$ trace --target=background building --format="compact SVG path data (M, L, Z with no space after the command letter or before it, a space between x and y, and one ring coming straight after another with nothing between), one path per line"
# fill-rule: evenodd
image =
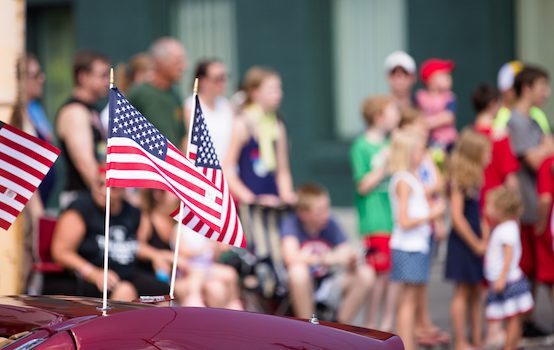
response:
M49 116L53 117L57 109L69 93L71 85L71 59L75 49L88 48L99 50L109 55L114 63L123 62L136 53L147 49L152 40L164 35L171 35L183 41L189 53L189 72L180 86L184 97L190 93L191 71L198 58L219 56L229 65L231 73L231 86L237 86L242 75L251 65L260 64L273 67L282 73L285 93L282 114L290 133L291 164L296 184L309 180L316 180L328 186L336 205L351 205L353 197L348 151L352 139L364 129L359 109L362 99L371 94L386 92L383 65L384 57L393 50L403 49L412 54L418 64L428 57L452 58L458 66L454 74L454 89L459 99L458 125L462 126L470 122L473 116L469 100L470 91L480 82L496 83L496 74L501 64L515 58L541 64L554 73L554 47L546 44L554 31L554 2L547 0L477 0L457 1L425 0L289 0L269 1L246 0L27 0L27 46L43 63L46 74L45 103ZM546 114L554 116L554 105L550 102Z

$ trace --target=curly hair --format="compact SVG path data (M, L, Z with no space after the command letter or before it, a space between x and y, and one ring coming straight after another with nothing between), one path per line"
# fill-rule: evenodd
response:
M483 180L483 172L486 165L485 161L489 154L491 146L489 140L483 135L469 128L465 128L462 132L457 141L450 159L448 168L451 184L456 187L465 192L470 192L480 188Z

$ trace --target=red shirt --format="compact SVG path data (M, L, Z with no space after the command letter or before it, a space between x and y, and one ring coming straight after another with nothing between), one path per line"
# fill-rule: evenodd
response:
M551 156L543 161L537 173L537 189L539 197L544 194L550 194L554 197L554 178L552 169L554 164L554 156ZM552 210L550 210L549 216L551 215Z
M491 189L503 184L509 174L517 172L519 168L519 163L515 155L512 150L508 134L498 137L490 127L485 127L475 126L475 130L484 135L487 136L491 143L491 161L485 169L484 172L484 179L482 188L480 201L481 211L483 211L486 195Z

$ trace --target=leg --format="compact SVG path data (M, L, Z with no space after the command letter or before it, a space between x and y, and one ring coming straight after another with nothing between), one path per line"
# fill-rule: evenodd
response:
M296 317L303 318L310 318L314 312L314 294L312 278L309 272L308 265L296 263L288 266L289 284L291 300L294 311Z
M383 296L389 280L389 273L378 273L376 278L375 283L370 294L368 308L367 306L366 327L369 328L376 329L379 311Z
M502 321L492 320L487 320L486 324L486 328L485 347L497 347L504 343L506 335L504 329L503 331L503 326Z
M463 350L469 346L469 345L466 339L466 329L465 325L466 321L466 311L469 294L469 286L462 283L457 283L454 288L454 293L451 304L451 313L452 325L454 336L455 350Z
M228 301L227 290L228 290L223 282L215 279L211 279L204 282L203 288L204 294L203 292L205 302L207 306L217 308L222 308L226 307Z
M348 273L344 280L343 289L344 292L342 301L338 311L337 320L341 323L350 324L365 299L366 301L368 293L375 278L375 272L367 265L364 264L357 267L354 273Z
M482 289L480 285L476 285L471 287L470 296L470 303L469 307L471 314L471 328L472 344L476 347L482 347L482 316L483 310L481 301L482 299Z
M506 340L504 348L506 350L517 350L521 335L521 315L517 315L512 317L507 320L506 335Z
M182 304L184 306L201 307L205 306L205 303L203 295L204 273L203 269L191 269L185 278L183 283L186 283L186 295L183 299Z
M401 283L393 282L389 280L386 291L385 300L385 305L382 318L381 325L381 330L386 331L392 331L394 324L394 316L396 312L398 296L401 288Z
M117 301L131 301L137 299L138 295L136 290L130 282L126 281L120 281L115 287L111 294L110 299Z
M414 329L416 305L418 296L419 286L412 284L403 284L401 293L400 294L397 316L397 332L404 344L405 350L414 350L416 347L413 330Z
M235 269L230 266L222 264L213 264L210 270L210 280L215 279L220 281L225 284L226 290L227 300L225 308L228 308L238 310L243 310L242 303L240 300L240 292L238 284L238 275Z

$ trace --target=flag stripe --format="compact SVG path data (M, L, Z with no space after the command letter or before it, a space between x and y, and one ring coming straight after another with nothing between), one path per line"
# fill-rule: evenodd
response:
M51 162L55 162L60 152L60 150L47 142L28 134L13 127L9 125L4 124L1 129L0 134L1 134L28 148L35 149L40 149L40 153L45 157L49 159Z
M17 209L8 204L3 202L3 197L1 202L0 200L0 212L5 212L13 216L14 217L16 217L20 214L18 213L22 210L17 210Z
M9 179L2 177L0 177L0 185L6 187L12 191L16 192L16 193L21 195L27 200L31 197L33 193L25 188L19 185L19 184L9 180Z
M41 152L44 150L36 147L36 145L29 145L15 142L15 141L7 137L8 136L16 135L13 133L4 131L3 133L0 133L0 144L8 146L12 149L17 151L26 156L31 160L35 167L42 172L47 172L50 167L52 166L54 161L49 157L45 157ZM38 165L42 163L42 167ZM46 170L40 170L41 168ZM20 138L22 140L26 139Z
M40 182L40 179L44 174L32 167L16 158L12 157L7 154L0 152L0 167L7 169L5 170L14 169L8 167L13 166L22 170L21 171L25 172L34 177Z
M15 222L15 218L12 220L7 221L1 218L0 219L0 228L5 229L3 230L8 230L11 225L11 222L12 224L14 220Z
M0 227L7 230L15 220L52 166L57 158L59 150L43 141L25 133L9 125L0 122Z
M164 177L163 175L156 171L157 169L153 167L149 167L148 164L140 163L119 163L111 162L109 168L114 171L109 174L118 178L131 177L148 179L166 182L170 188L175 191L186 199L193 202L198 203L202 210L220 220L221 215L218 211L201 202L204 198L202 195L194 192L191 193L186 190L189 189L188 184L182 184ZM114 160L114 154L110 154L107 158Z
M164 181L165 179L157 174L149 171L134 170L124 171L116 170L115 168L109 173L118 178L124 177L121 174L124 172L127 174L134 174L134 176L139 176L143 179L148 179L161 182L165 182L171 190L177 192L190 203L194 205L197 208L213 216L214 218L219 219L221 214L209 206L192 197L181 191L176 189L170 182Z
M14 199L11 198L4 194L8 189L8 188L0 184L0 197L2 201L9 204L13 207L19 210L23 209L26 202L27 202L27 198L26 198L21 195L16 193L16 195Z
M109 186L132 187L143 187L139 182L138 185L134 179L139 178L143 181L149 180L147 184L143 185L146 187L156 184L155 188L160 188L160 184L164 184L166 188L162 188L181 195L181 198L185 200L190 207L197 213L202 212L209 214L205 216L198 214L202 219L203 221L207 221L213 229L219 229L221 213L195 199L188 196L177 190L166 181L158 174L149 171L131 170L120 171L122 170L109 169L107 173Z
M199 186L206 185L217 189L210 181L198 173L194 166L184 159L184 157L180 157L185 161L181 162L171 157L177 155L173 152L168 152L166 160L163 161L140 149L138 144L131 140L123 138L113 138L108 141L108 153L132 154L141 155L145 157L151 162L173 174L190 182L192 182Z
M16 175L4 169L0 168L0 178L3 177L10 181L11 181L15 184L17 184L29 192L31 194L27 197L29 198L37 187L30 183L26 181L26 179Z
M123 154L111 153L109 156L112 161L113 161L110 166L110 169L119 170L139 170L146 171L154 173L158 171L158 170L163 171L164 175L168 176L173 181L171 182L177 185L180 185L179 180L182 179L169 172L151 165L152 163L147 159L143 156L138 154L134 157L127 154ZM193 183L187 182L186 188L203 197L206 192L202 187L198 186ZM118 161L122 157L126 158L127 162L125 163Z

